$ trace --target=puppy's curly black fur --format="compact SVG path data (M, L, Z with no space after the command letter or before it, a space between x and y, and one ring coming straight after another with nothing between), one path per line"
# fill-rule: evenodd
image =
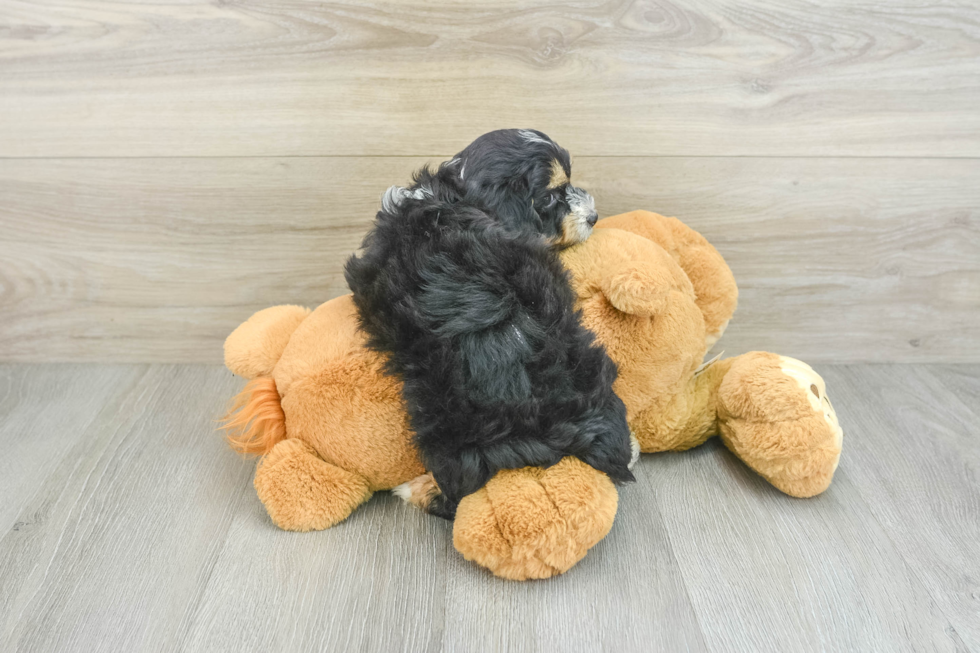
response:
M442 491L427 505L427 511L452 520L459 500L483 486L499 469L553 465L566 455L574 455L619 482L632 481L630 439L623 402L611 391L617 369L574 312L575 296L556 250L587 238L596 219L592 197L570 184L569 154L539 131L501 130L482 136L435 172L425 168L416 173L412 187L388 189L373 229L364 240L361 254L350 257L345 272L370 347L388 355L388 371L403 379L405 400L421 458Z

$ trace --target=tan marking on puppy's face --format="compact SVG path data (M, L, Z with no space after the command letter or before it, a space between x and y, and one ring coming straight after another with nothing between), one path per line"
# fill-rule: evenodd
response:
M570 246L585 240L590 236L597 218L594 199L591 195L581 189L573 187L569 184L566 188L566 199L570 212L564 216L562 223L562 232L553 243L560 247Z
M553 159L551 163L551 173L549 183L547 187L549 189L554 189L569 183L569 178L562 165L557 159Z
M562 247L570 246L582 242L588 238L592 231L591 227L586 223L581 220L579 216L573 213L569 213L562 222L562 232L560 236L552 241L555 246Z

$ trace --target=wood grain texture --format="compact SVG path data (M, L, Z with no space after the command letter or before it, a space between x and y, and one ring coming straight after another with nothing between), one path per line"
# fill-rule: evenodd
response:
M941 382L948 392L958 399L961 405L970 409L976 417L980 420L980 375L974 374L974 368L970 366L954 365L932 365L927 368Z
M919 651L963 651L946 615L918 577L919 569L908 563L890 540L890 532L876 521L877 506L864 501L856 490L847 466L848 444L845 439L845 457L828 492L811 500L798 500L779 493L714 441L689 453L646 457L636 490L661 509L683 577L710 651Z
M820 366L845 431L845 453L831 489L815 499L797 500L777 492L716 443L683 454L645 455L636 468L638 482L623 488L613 531L569 574L545 582L505 582L462 560L452 548L450 524L424 515L382 492L334 529L316 533L289 533L273 528L251 488L252 465L233 455L213 432L213 417L240 382L216 366L32 366L0 365L0 442L6 470L26 470L14 483L0 475L4 499L17 514L16 523L0 522L0 650L160 651L327 650L388 651L726 651L980 651L977 614L980 495L976 470L980 457L976 411L962 400L980 389L980 366ZM19 441L46 437L24 420L33 410L63 448L17 446ZM77 432L62 431L74 419Z
M25 505L37 489L38 479L44 479L57 468L67 452L81 441L88 427L99 415L105 404L136 382L145 371L141 366L14 366L0 365L0 441L3 453L0 458L0 533L32 527L36 516L28 513L18 521Z
M347 291L341 268L371 223L382 192L392 183L404 183L413 169L428 159L415 157L315 158L195 159L1 160L0 174L0 360L43 361L220 362L224 336L256 310L282 302L314 306ZM980 313L980 186L964 181L980 178L980 160L578 157L575 164L575 180L596 194L601 215L643 207L680 217L714 243L730 263L741 288L740 307L720 347L733 354L761 348L810 360L865 361L979 361L980 347L976 326Z
M619 509L613 529L570 573L550 581L517 584L496 578L450 553L446 594L447 611L444 650L549 651L587 652L596 651L708 651L699 617L692 605L673 550L674 544L656 505L632 486L621 489Z
M78 650L99 651L172 650L194 616L232 518L250 498L252 466L231 455L213 429L213 420L224 400L240 383L227 372L207 367L158 367L146 370L123 389L98 405L99 413L76 439L63 438L64 452L54 470L34 478L34 492L21 507L20 526L3 532L0 546L0 650ZM22 451L20 464L32 464L32 457L44 452ZM6 451L14 434L5 430L3 446ZM59 411L56 401L47 410Z
M845 447L848 476L857 492L874 511L874 517L942 613L951 622L946 635L963 650L980 650L980 459L980 414L976 401L964 401L964 395L975 394L980 386L980 366L939 366L913 367L885 365L834 367L825 370L828 392L837 406L839 397L848 397L837 413L845 431Z
M642 207L677 217L702 233L721 252L733 271L740 290L739 306L728 330L715 349L731 355L762 349L813 361L852 361L959 362L980 361L980 186L970 181L980 178L980 161L820 159L668 158L589 160L580 178L587 187L594 187L603 216Z
M94 156L450 155L483 131L504 126L533 126L545 130L579 155L729 155L980 156L980 10L974 2L915 3L700 0L572 0L568 2L317 2L266 0L215 3L6 0L0 12L0 157Z
M198 613L182 641L186 651L440 651L444 637L446 560L452 551L449 524L412 510L386 492L373 499L342 524L327 531L307 534L289 533L274 528L250 487L247 507L233 523L202 598Z

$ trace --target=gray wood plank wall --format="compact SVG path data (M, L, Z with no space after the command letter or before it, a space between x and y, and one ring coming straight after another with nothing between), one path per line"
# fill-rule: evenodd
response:
M0 2L0 361L218 362L222 338L254 310L284 301L315 305L344 291L340 267L369 224L384 188L406 180L414 166L451 155L482 131L505 126L533 126L548 132L576 155L574 178L595 192L603 215L640 207L678 216L707 235L730 261L742 288L742 303L723 346L731 353L760 347L816 361L980 361L980 7L971 2L950 3L651 1L329 3L256 1L208 4L52 0L48 3Z

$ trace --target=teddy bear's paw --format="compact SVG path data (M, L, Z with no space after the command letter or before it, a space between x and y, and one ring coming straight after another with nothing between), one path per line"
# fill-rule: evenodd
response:
M808 365L795 359L768 353L755 352L735 358L718 391L718 410L720 433L726 445L752 468L784 493L799 497L815 496L828 487L839 462L842 447L843 433L827 393L825 381Z
M359 475L323 461L309 444L297 439L287 439L278 443L260 462L255 475L254 486L273 523L284 530L299 531L324 530L343 520L357 507L371 496L367 481Z
M607 476L575 458L567 457L548 469L531 467L498 472L481 490L464 498L458 506L454 527L454 545L465 558L485 567L498 576L515 580L547 578L567 571L610 531L615 515L618 499L615 488Z

